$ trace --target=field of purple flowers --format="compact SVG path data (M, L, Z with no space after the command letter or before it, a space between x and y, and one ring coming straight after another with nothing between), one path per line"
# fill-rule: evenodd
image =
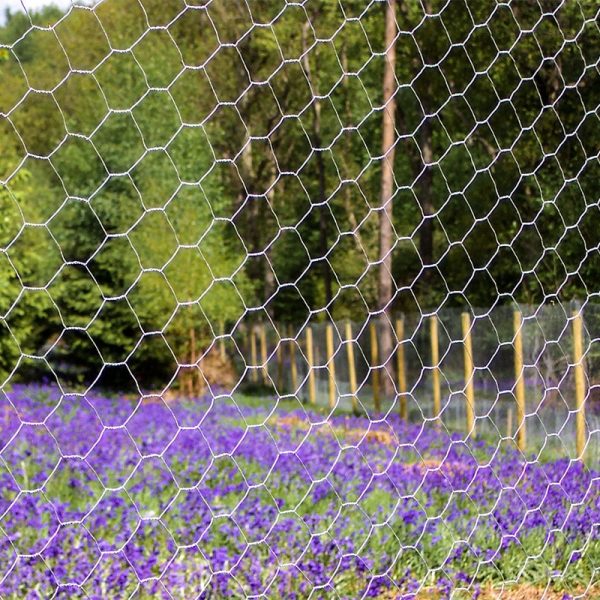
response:
M266 597L271 598L472 598L503 585L554 589L567 596L592 593L600 577L600 473L567 458L522 457L506 440L466 442L431 423L406 425L393 415L379 422L344 415L329 417L283 401L264 400L262 406L244 399L221 397L169 403L94 396L62 396L55 387L16 387L0 395L0 598L224 598Z

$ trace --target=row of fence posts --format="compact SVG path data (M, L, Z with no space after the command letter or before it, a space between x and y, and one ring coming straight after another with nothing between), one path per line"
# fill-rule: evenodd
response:
M586 382L584 366L584 348L583 319L580 311L575 311L572 316L573 350L575 383L576 443L577 458L583 457L586 441L585 412ZM515 311L513 317L514 374L515 378L514 394L516 402L517 447L524 452L527 444L526 421L526 395L524 374L523 341L523 318L521 312ZM461 316L464 367L466 430L475 438L475 411L474 368L470 313L464 312ZM254 382L258 382L258 370L262 371L263 383L269 385L267 337L264 324L250 329L250 348L252 369L251 377ZM404 318L395 321L395 331L399 344L396 350L396 370L400 417L404 420L408 419L406 363L404 345ZM439 351L438 316L429 317L430 331L432 385L434 418L441 416L441 373ZM372 321L370 328L371 379L374 408L376 412L381 412L381 395L379 366L379 348L376 323ZM326 324L326 347L328 378L328 406L333 409L337 401L337 393L334 354L334 332L332 324ZM356 341L353 337L351 322L345 322L345 331L350 393L354 411L358 408L357 395L358 391L354 349ZM312 328L308 326L305 331L306 357L308 365L308 397L310 404L316 404L315 355ZM298 390L298 373L296 361L296 343L290 345L290 375L293 390ZM278 368L277 377L279 382L283 383L283 346L279 343L276 354ZM508 411L507 435L512 438L512 410ZM258 363L258 345L260 345L261 364ZM294 338L290 327L289 334L290 340ZM223 344L220 353L226 353Z

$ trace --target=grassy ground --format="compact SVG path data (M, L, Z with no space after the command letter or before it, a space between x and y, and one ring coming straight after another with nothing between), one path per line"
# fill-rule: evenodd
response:
M407 425L394 416L379 424L344 412L331 416L325 408L307 409L297 401L254 396L136 404L123 398L61 398L53 389L12 391L11 400L18 412L0 423L0 597L23 598L35 587L39 597L50 597L63 585L71 585L92 597L126 598L143 583L144 597L187 598L210 592L211 597L243 598L255 594L273 598L356 598L367 594L379 598L546 598L593 597L600 563L600 475L568 459L529 462L509 443L491 439L464 440L433 423Z

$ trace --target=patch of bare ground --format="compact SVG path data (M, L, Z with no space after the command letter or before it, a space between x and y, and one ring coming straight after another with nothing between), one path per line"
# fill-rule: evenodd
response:
M158 391L147 394L143 400L143 404L164 403L174 403L180 400L200 397L210 389L231 390L236 384L238 377L233 362L227 357L223 357L219 351L213 348L202 358L198 362L198 366L182 368L178 376L176 389L169 389L165 391Z
M457 590L450 597L454 600L469 600L474 599L483 600L600 600L600 586L596 585L588 589L583 588L557 591L525 584L516 586L491 586L480 589L478 593ZM446 594L433 590L421 590L410 600L443 600L449 598ZM396 591L388 591L378 597L378 600L396 600L403 596Z
M530 585L522 585L502 588L492 587L483 589L477 600L556 600L587 599L591 600L600 598L600 587L596 586L587 590L583 588L557 591L538 587Z
M336 434L341 438L356 441L365 440L392 446L397 444L397 439L393 434L386 430L367 429L359 428L351 428L345 425L341 427L334 427L319 430L324 434L331 432ZM308 429L310 426L310 422L295 415L279 418L273 423L277 426L292 427L298 429Z

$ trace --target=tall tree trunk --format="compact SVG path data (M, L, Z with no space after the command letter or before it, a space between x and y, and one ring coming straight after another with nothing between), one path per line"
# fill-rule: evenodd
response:
M434 260L433 251L434 222L433 217L435 211L433 200L433 171L431 165L433 160L432 137L432 124L430 119L427 115L430 111L430 99L433 93L431 85L427 85L425 97L420 98L424 113L424 120L419 131L419 141L421 156L417 158L416 171L418 178L416 182L423 220L419 228L419 254L425 269L419 283L422 292L427 295L432 273L431 266ZM430 15L433 11L430 0L424 0L425 15ZM425 62L430 63L429 57L424 49L423 54Z
M343 106L344 124L347 127L354 124L352 119L351 100L348 77L348 60L346 40L344 36L341 51L341 62L344 73L342 83L342 87L344 91L344 102ZM364 253L364 247L362 238L358 226L358 222L352 206L352 189L348 183L344 187L344 206L350 227L354 233L353 238L357 251L360 255ZM344 151L342 157L344 167L350 171L350 162L352 159L352 146L350 136L345 136L344 143Z
M328 250L328 225L326 215L326 177L322 151L316 149L315 156L317 165L318 201L320 206L319 219L319 243L322 260L322 267L326 304L329 308L332 298L332 278L329 263L325 258ZM315 96L319 95L317 83L313 78L308 53L307 34L311 22L307 21L303 27L302 33L303 55L303 67L312 91ZM312 133L312 149L321 148L322 143L321 134L321 101L314 97L312 105L313 112ZM312 18L318 18L318 12Z
M271 267L273 262L272 251L272 247L265 250L265 260L263 261L264 269L264 298L266 302L276 291L276 286L275 275ZM272 212L274 211L275 193L274 183L277 181L277 168L275 162L269 161L269 189L266 194L266 201ZM271 301L266 309L269 316L273 319L275 318L274 305ZM257 222L257 229L261 229L260 228Z
M395 148L395 92L396 88L395 75L395 65L396 51L395 47L396 31L396 0L388 0L385 13L385 34L386 60L384 69L383 92L384 105L382 131L382 148L383 156L381 180L381 207L379 217L379 259L380 263L378 285L378 301L379 309L387 318L382 319L383 327L380 336L381 351L380 355L389 372L392 372L391 356L393 352L391 306L394 285L392 273L392 251L394 235L392 201L394 190L394 176L393 171ZM388 377L383 377L384 393L389 394L393 391L392 380Z
M318 200L320 204L319 221L319 234L320 252L323 258L322 264L326 306L331 310L330 304L332 299L332 278L329 263L325 258L328 250L328 225L325 210L330 207L325 205L326 195L326 189L325 168L322 151L320 149L316 154L318 177ZM320 100L315 100L313 104L313 141L315 148L321 148L322 143L321 132L321 105Z
M433 215L435 211L432 192L433 176L431 165L433 159L432 142L432 127L429 119L425 118L420 130L420 142L423 164L419 165L424 168L417 182L419 193L420 204L423 215L423 220L419 228L419 253L424 266L433 265ZM426 270L424 274L424 282L429 279L430 270Z
M245 95L240 102L240 110L243 120L246 125L246 131L239 143L242 144L238 168L243 184L240 184L238 191L238 203L243 209L245 240L251 253L256 254L260 251L262 239L262 230L257 224L261 223L260 204L256 197L248 197L248 192L253 192L252 186L256 179L256 171L252 151L252 144L250 140L252 132L251 126L249 97ZM256 282L264 281L264 266L255 260L251 260L248 266L248 272L251 279ZM239 149L236 142L231 154L235 154ZM256 289L260 293L264 291Z

